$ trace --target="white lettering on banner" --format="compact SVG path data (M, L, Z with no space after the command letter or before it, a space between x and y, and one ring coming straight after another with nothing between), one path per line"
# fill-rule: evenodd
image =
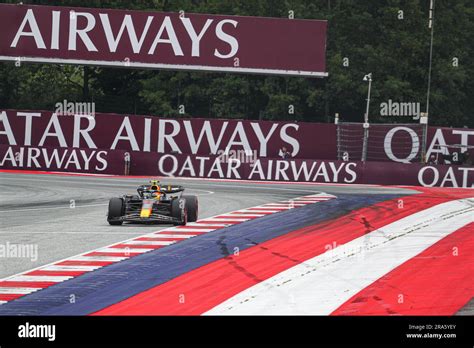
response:
M9 145L15 145L17 144L11 127L8 118L6 111L2 111L0 114L0 122L3 126L4 130L0 130L0 136L2 135L6 135L8 140Z
M449 167L440 185L441 187L445 187L445 183L449 181L450 182L452 187L458 187L458 186L455 175L453 171L453 167Z
M82 137L86 143L89 148L97 148L89 133L95 126L96 122L95 117L91 117L87 115L82 115L74 115L74 124L73 143L73 147L80 147L80 138ZM88 124L85 129L81 129L81 120L84 118L88 120Z
M136 34L135 27L131 15L125 15L122 24L118 33L116 37L114 38L108 15L101 13L99 16L101 20L106 36L107 41L110 52L116 52L117 48L122 36L124 30L126 29L128 34L129 39L134 53L138 54L140 51L153 19L152 15L148 17L140 39L138 39Z
M420 139L413 129L406 127L396 127L389 130L385 137L384 144L384 148L388 158L395 162L408 163L414 159L419 152L420 144ZM392 149L393 138L398 131L402 130L408 132L412 140L412 147L410 153L407 158L402 159L395 156ZM437 128L433 136L426 152L426 158L430 158L431 154L450 155L449 148L444 136L443 129ZM454 129L450 130L452 135L460 135L460 145L462 145L460 149L461 154L469 150L467 147L469 144L470 136L474 136L474 131L470 130L460 130ZM451 162L445 159L445 163L449 164Z
M199 34L197 34L194 28L190 19L185 17L181 19L188 34L191 39L192 43L192 54L190 54L194 57L199 57L200 55L200 42L205 33L213 21L212 19L208 19L201 30Z
M420 143L419 138L415 131L410 128L406 127L394 127L388 131L385 137L384 142L384 147L387 157L393 161L403 163L408 163L416 157L419 151L420 147ZM400 131L406 131L410 135L412 142L412 146L410 154L405 158L399 158L394 155L392 148L392 143L394 135Z
M32 163L34 162L36 168L41 168L41 166L38 161L37 159L40 155L41 153L40 149L36 148L28 148L27 154L28 152L27 159L27 167L30 168L32 167Z
M357 179L357 174L354 169L357 167L357 163L351 162L346 165L345 168L346 173L350 175L352 179L343 178L346 183L354 183ZM352 168L353 166L353 170Z
M85 12L78 12L70 11L73 12L70 16L69 34L68 49L75 52L76 48L77 36L79 36L86 47L88 51L98 52L96 46L92 42L88 34L87 33L93 29L96 23L96 19L91 13ZM81 29L77 29L78 17L82 17L86 18L87 23L85 28Z
M52 157L49 157L47 149L43 149L43 156L45 161L46 167L46 168L50 168L53 161L54 159L57 168L62 168L62 164L68 151L64 151L62 156L60 160L59 157L59 153L58 149L53 149L51 156Z
M182 120L121 116L99 115L92 117L83 114L65 115L48 112L29 112L0 110L0 143L12 146L74 148L86 147L92 149L118 150L182 154L220 155L238 151L245 153L255 153L257 157L268 157L273 158L277 156L277 148L287 146L293 156L297 156L303 145L311 146L306 134L301 135L301 124L292 123L231 121L193 120ZM414 130L408 127L398 126L388 130L384 137L384 150L388 160L405 163L413 162L420 152L420 138ZM440 129L435 129L427 150L427 159L433 154L449 155L454 152L463 153L474 143L474 130L454 129ZM398 137L410 135L407 146L403 145L409 152L402 155L395 151ZM283 170L279 175L283 178L287 170L296 170L298 176L304 177L309 168L291 166L286 169L282 163L278 170ZM317 166L309 176L313 176L319 168L318 178L324 178L324 169ZM453 149L448 145L461 144ZM306 141L300 145L299 138ZM311 155L311 150L306 150L306 154ZM275 161L271 166L278 166Z
M108 163L104 157L102 156L107 156L108 152L106 151L100 151L97 153L96 160L102 164L102 167L95 166L95 170L100 171L105 171L103 170L107 169Z
M248 177L249 179L253 179L255 174L258 173L259 177L258 176L257 180L265 180L265 176L263 170L260 160L257 159L253 164L252 166L252 170Z
M173 51L175 56L182 56L184 55L172 24L171 20L169 16L165 16L165 17L152 45L147 53L150 55L154 54L156 48L159 43L164 43L171 44ZM166 35L168 39L161 38L166 29Z
M322 175L324 179L323 182L330 182L329 176L327 171L326 166L324 162L322 162L319 167L313 179L314 182L318 181L318 177Z
M183 162L179 161L177 157L168 153L167 155L161 156L158 161L158 168L160 175L172 177L176 176L205 177L209 178L214 177L216 173L218 178L240 179L241 177L238 171L241 165L241 162L237 160L231 160L225 163L222 163L219 158L201 157L186 156ZM193 159L198 160L198 172L196 167L193 163ZM224 175L223 164L227 166L226 174ZM210 167L206 170L206 163L210 163Z
M425 166L419 170L418 175L418 181L420 185L427 187L432 187L436 186L443 187L451 187L474 188L474 168L457 167L449 167L444 175L441 177L440 173L437 167L431 166ZM456 176L455 171L462 172L462 182L460 186ZM434 178L429 181L426 177L429 173ZM469 173L473 174L470 178ZM450 186L445 184L450 183Z
M43 146L47 137L56 137L59 143L60 148L61 147L66 147L68 146L65 139L64 134L63 132L56 113L53 113L48 124L44 133L39 143L39 146ZM50 132L51 127L55 128L54 129L54 132Z
M284 160L277 160L276 163L276 167L275 180L279 181L280 180L290 181L286 173L290 165L288 161ZM281 179L280 177L281 175Z
M333 180L333 182L339 182L338 176L340 172L344 166L342 163L339 167L340 168L336 168L335 164L333 162L329 162L329 165L334 175Z
M13 147L8 147L0 161L0 167L27 168L49 170L47 169L78 171L86 170L103 171L107 168L108 163L105 157L109 153L106 151L98 151L94 150L89 153L85 150L71 149L52 149L30 147L26 149L21 146L15 154ZM90 162L95 159L98 163L94 168L90 168Z
M449 151L446 145L446 142L443 135L442 129L437 129L434 135L430 145L427 151L426 158L430 158L430 156L434 153L444 155L449 155Z
M354 162L346 163L340 163L338 167L334 162L313 162L308 170L308 161L301 161L298 165L297 161L291 160L268 160L267 163L266 173L260 160L256 160L251 167L252 169L248 177L249 180L273 180L319 182L333 183L340 182L340 177L341 171L344 175L343 182L350 183L357 181L357 173L353 170L358 164ZM287 175L291 172L292 176ZM304 173L304 177L300 176ZM327 166L329 164L329 171ZM291 168L289 172L287 170Z
M224 176L222 169L221 162L220 160L216 158L213 163L209 171L207 176L210 177L212 177L212 173L217 172L219 176L219 178L223 178Z
M164 176L168 176L173 177L178 168L178 161L176 157L172 155L165 155L161 157L158 162L158 166L159 172L163 174ZM166 159L168 159L169 157L172 161L173 167L172 165L172 170L169 171L164 169L164 163Z
M157 16L151 15L147 17L145 25L143 26L144 20L133 19L134 14L125 14L121 22L120 27L112 28L108 13L102 13L95 15L89 12L76 12L72 9L68 15L69 24L61 22L61 11L51 11L51 26L39 27L35 15L35 9L28 9L9 47L15 48L22 42L28 38L32 38L37 49L47 49L42 31L46 33L51 32L50 49L60 50L59 32L64 31L64 26L69 28L67 47L68 51L77 51L79 39L89 52L99 52L94 42L106 41L108 51L112 53L116 52L119 46L130 44L135 54L140 54L147 38L156 33L150 47L144 49L151 55L155 54L158 44L167 44L171 46L175 56L182 56L186 54L182 49L183 45L179 41L191 40L191 51L186 53L193 57L200 57L200 43L204 37L214 35L219 40L231 46L229 52L225 53L214 48L213 56L223 59L231 59L236 55L239 49L239 43L237 38L224 31L224 26L230 26L237 29L238 24L237 20L225 19L216 22L214 33L210 34L209 28L214 23L214 19L207 19L198 34L190 18L183 17L173 23L171 16L164 16L160 22ZM177 37L175 27L179 23L184 27L187 37ZM137 36L136 24L142 30ZM97 22L101 25L102 29L96 30ZM78 27L80 21L82 28ZM99 35L105 35L105 39ZM113 31L118 32L115 36ZM124 35L125 30L128 35Z
M52 22L51 43L51 49L59 50L59 39L60 29L59 31L60 23L60 16L61 12L59 11L53 11L52 14Z
M474 188L474 179L471 175L471 184L469 187L469 173L471 172L473 175L474 177L474 168L459 167L458 170L462 171L463 175L462 187L465 188Z
M232 146L234 146L238 145L242 146L245 151L251 152L252 150L246 134L242 124L241 122L238 122L224 152L224 153L228 153L228 152ZM235 140L238 136L240 140L240 141Z
M209 157L196 157L196 158L199 162L199 177L204 177L204 169L205 163L208 159L209 161Z
M239 48L239 44L236 38L228 34L223 31L223 25L227 23L233 25L236 29L238 22L234 20L222 20L217 24L216 29L216 36L223 41L229 44L231 48L228 54L221 54L216 48L213 54L217 57L223 59L227 59L231 58L235 56Z
M159 123L158 142L157 153L166 153L165 146L165 139L171 147L171 151L181 153L181 151L175 141L173 137L177 136L180 130L180 125L178 121L174 120L165 120L159 119ZM166 124L171 124L173 127L172 133L166 134Z
M17 164L13 150L13 148L9 147L0 163L1 168L2 167L5 166L5 165L7 161L10 162L10 163L12 167L19 167L19 164Z
M115 138L111 147L111 150L114 150L116 148L117 144L120 140L128 141L133 151L139 151L140 149L137 142L135 135L128 116L124 117L124 118L120 128ZM125 130L126 134L127 135L122 135L123 130Z
M474 135L474 131L464 130L452 130L452 134L461 135L461 142L460 140L461 145L466 146L462 148L461 149L461 153L463 153L467 151L467 145L469 145L468 138L469 140L469 136L473 136Z
M79 159L75 151L72 151L69 156L68 161L67 161L65 166L64 169L71 169L69 168L68 168L70 164L74 164L75 165L75 169L81 170L81 166L79 162Z
M278 125L274 123L271 128L267 134L267 136L264 136L259 123L252 122L251 125L259 141L260 145L260 156L265 157L267 156L267 146L268 142Z
M126 116L114 118L113 122L99 114L94 117L86 114L62 115L55 113L27 112L16 112L16 116L25 120L24 129L21 123L13 118L11 112L0 111L0 140L5 136L9 145L36 146L58 146L62 148L68 148L70 144L74 148L86 147L92 149L102 148L113 150L139 151L148 152L154 147L158 153L188 153L196 155L208 148L204 153L214 155L242 149L246 153L253 153L253 149L257 150L257 157L274 157L277 153L268 153L268 146L272 144L273 148L287 145L292 147L292 155L296 156L300 150L299 140L293 135L289 135L289 131L298 132L300 125L292 123L271 123L263 131L263 126L257 122L246 123L241 121L233 122L226 121L215 123L207 119L201 123L188 120L158 119ZM17 137L23 140L23 144L17 144ZM112 134L108 134L108 129L112 129ZM106 139L112 143L108 144L102 138ZM33 132L39 137L33 137ZM52 139L57 143L51 144ZM47 122L45 126L44 118Z
M292 169L293 177L295 181L301 181L300 177L302 170L304 173L304 181L310 181L310 173L312 173L317 163L318 162L313 162L313 163L309 171L308 170L307 164L306 162L302 162L298 170L296 167L296 163L295 161L291 161L291 165Z
M150 137L151 129L152 119L147 118L145 119L144 130L143 150L145 152L149 152L151 151L150 146Z
M188 156L185 161L178 175L181 176L185 176L194 177L196 176L194 168L192 164L192 159Z
M210 147L210 153L217 154L221 142L226 129L229 122L225 121L222 125L217 141L215 141L212 131L211 122L206 120L203 124L197 142L193 132L193 127L191 121L187 120L183 122L185 130L192 154L196 154L198 151L205 134L207 140Z
M229 178L234 177L237 179L240 179L241 177L239 173L238 174L238 169L241 165L241 161L237 159L231 159L226 163L228 163L227 172L227 176L225 176Z
M12 42L10 47L16 47L20 38L23 36L29 36L34 38L37 49L47 49L42 36L32 9L28 9L26 14ZM25 31L25 26L28 25L31 31Z
M289 123L291 124L286 124L281 128L280 132L280 136L282 140L286 142L293 147L293 150L291 154L294 158L299 152L299 150L300 146L298 140L290 136L286 133L286 130L291 127L296 130L300 129L298 124L293 124Z
M27 112L18 112L16 116L25 117L25 132L24 145L27 146L31 146L31 142L32 124L32 118L35 117L41 117L41 113L37 113L35 112L31 113ZM10 145L16 145L11 143L10 143Z

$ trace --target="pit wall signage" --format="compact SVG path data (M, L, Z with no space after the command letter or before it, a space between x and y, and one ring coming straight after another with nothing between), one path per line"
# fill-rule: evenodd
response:
M138 152L128 152L121 150L99 150L84 148L55 148L0 145L0 168L14 170L21 169L120 175L122 175L128 166L129 174L168 177L182 177L268 181L355 184L403 185L434 187L474 188L474 167L450 166L446 165L426 166L419 164L405 164L390 162L354 162L319 160L307 160L295 159L283 160L279 158L256 158L246 162L245 158L230 158L226 156L207 156L176 154L166 154Z
M327 21L322 20L310 20L198 14L139 11L83 8L79 7L40 6L13 4L0 4L0 60L24 62L62 63L147 68L254 73L316 77L327 76L325 61Z
M231 151L248 153L255 157L278 157L280 148L285 146L294 158L336 159L336 133L334 125L328 124L313 125L308 123L258 121L207 119L175 119L141 116L134 116L96 113L95 115L56 113L45 111L0 110L0 144L34 147L65 148L79 148L128 151L165 154L216 155ZM318 139L316 144L313 139Z
M224 153L245 153L257 158L279 158L281 147L286 147L293 159L337 160L337 133L335 124L212 119L175 119L144 116L96 113L92 115L63 112L20 110L0 110L0 144L15 146L45 148L83 148L93 150L104 150L166 154L186 154L200 156L218 156ZM399 163L415 163L421 150L420 144L421 140L414 129L406 126L386 125L369 143L369 148L375 148L383 161ZM452 154L461 149L448 147L448 145L462 145L474 147L474 130L465 128L458 129L454 128L428 127L427 157L433 154L439 157ZM470 157L474 159L474 149L470 148ZM359 161L361 158L348 158L348 161Z

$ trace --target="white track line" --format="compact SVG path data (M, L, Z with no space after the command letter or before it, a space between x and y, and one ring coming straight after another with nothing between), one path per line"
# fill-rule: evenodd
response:
M227 227L240 224L237 222L229 222L225 223L209 221L210 220L204 219L206 220L200 220L203 222L198 223L195 225L191 225L191 227L195 227L199 226L204 227ZM188 226L190 225L185 225Z
M215 228L173 228L169 229L166 229L167 233L168 231L171 232L205 232L205 233L214 231L217 229Z
M291 202L283 203L279 202L281 203L270 203L263 205L266 207L285 207L290 209L296 207L301 207L306 205L308 204L303 204Z
M353 296L389 272L418 254L451 233L474 221L474 199L461 199L440 204L406 217L315 257L276 275L247 289L210 310L207 314L230 314L234 315L251 314L276 314L293 315L297 314L328 315Z
M6 213L23 212L28 211L47 210L68 209L72 211L76 208L97 207L95 206L105 206L108 204L106 203L102 203L98 204L77 205L76 204L75 208L71 208L68 203L63 206L51 207L31 208L14 209L8 210L1 210L0 213Z
M73 278L73 276L46 276L42 275L42 276L23 275L19 275L8 279L8 281L29 282L60 282Z
M191 226L191 227L195 226L208 227L227 227L233 225L237 223L213 223L212 221L208 222L209 221L201 220L204 222L198 222L190 224L185 225L187 226Z
M230 221L234 221L243 222L251 220L250 218L232 218L232 216L228 215L218 215L222 217L205 219L204 221L209 222L219 222Z
M57 261L49 265L58 264L65 261L90 261L109 262L117 262L122 261L129 258L130 257L123 256L117 257L119 256L90 256L79 255L59 261ZM117 252L121 252L120 249L117 249ZM91 252L87 252L83 254L87 254L91 253ZM96 252L97 251L92 251L92 252ZM43 266L42 268L47 266Z
M243 214L237 213L232 213L225 216L234 217L239 217L237 218L244 217L244 218L249 217L256 218L265 216L267 214L250 213L241 213Z
M280 212L281 210L264 209L260 208L261 209L248 209L237 211L240 213L249 213L251 214L256 213L271 214Z
M51 265L53 266L49 266L42 268L42 270L49 271L92 271L96 269L103 267L101 266L85 266L65 265Z
M198 235L188 234L190 235L180 234L166 234L162 233L164 234L157 234L149 235L142 237L138 237L141 238L153 238L154 240L158 240L158 238L167 238L182 239L186 239L191 238L196 236Z
M108 247L97 250L97 252L106 253L115 253L119 252L124 253L143 253L154 250L155 249L149 248L138 248L120 247ZM120 242L122 243L116 243L119 244L124 244L124 242Z
M11 287L0 287L0 294L28 294L32 293L41 289L42 288L31 288Z
M295 205L297 204L299 205L304 204L304 205L308 204L312 204L316 202L319 202L319 200L315 201L307 200L297 200L293 201Z
M163 246L170 245L176 243L176 241L150 241L136 240L132 240L134 241L130 241L122 243L120 244L129 245L159 245Z

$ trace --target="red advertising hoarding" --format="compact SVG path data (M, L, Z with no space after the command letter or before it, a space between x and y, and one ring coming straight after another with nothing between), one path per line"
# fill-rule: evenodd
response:
M372 142L379 150L381 159L377 161L360 162L360 158L350 158L346 161L337 161L336 125L332 124L212 119L176 119L145 116L110 114L71 114L48 111L16 110L0 110L0 169L13 169L47 170L107 174L124 174L128 157L130 174L197 177L230 179L297 181L352 184L350 183L395 184L452 187L474 187L474 168L467 163L461 166L447 165L421 165L410 153L420 154L419 139L411 139L417 136L409 127L395 124L381 126L378 135ZM474 130L430 127L428 133L427 155L450 154L461 149L448 146L457 144L467 147L473 159ZM279 156L281 147L286 147L291 156L283 161ZM396 145L404 142L403 148Z
M321 77L327 76L325 62L327 21L321 20L308 20L217 15L139 11L8 4L0 4L0 60L100 65L146 68L196 70Z

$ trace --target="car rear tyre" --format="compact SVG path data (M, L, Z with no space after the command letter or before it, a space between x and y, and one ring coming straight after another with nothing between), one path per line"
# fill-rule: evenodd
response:
M120 198L113 198L109 200L108 216L107 219L110 225L122 225L123 221L119 220L116 220L116 218L122 217L124 208L124 203L122 199Z
M186 202L185 204L187 212L187 218L188 222L194 222L198 220L198 201L197 196L191 195L183 195L182 198L184 198Z
M173 223L175 225L186 225L188 219L187 218L186 202L181 203L181 201L185 201L181 198L177 198L172 200L171 205L171 216L174 218L180 220Z

